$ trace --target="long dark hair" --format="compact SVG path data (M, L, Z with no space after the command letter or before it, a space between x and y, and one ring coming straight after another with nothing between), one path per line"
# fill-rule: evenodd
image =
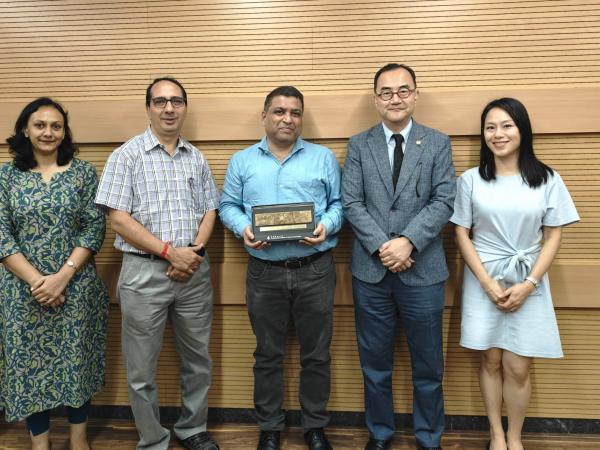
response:
M77 153L77 147L73 144L72 135L68 121L68 114L59 103L47 97L41 97L27 104L17 119L14 129L14 135L6 139L9 146L9 152L13 155L15 165L19 170L24 171L29 170L36 167L38 163L35 159L30 139L25 135L24 131L32 114L42 107L50 106L62 114L64 125L64 137L58 148L57 157L57 165L63 166L69 163Z
M503 110L511 117L519 131L521 139L519 152L518 163L520 172L523 179L530 187L536 188L547 182L549 176L553 176L553 170L548 166L541 162L535 155L533 147L533 135L531 123L525 106L517 100L512 98L501 98L492 101L486 105L481 116L481 121L480 140L481 138L479 173L484 180L489 181L496 179L496 167L493 153L488 147L485 141L484 130L486 117L490 110L494 108L499 108Z

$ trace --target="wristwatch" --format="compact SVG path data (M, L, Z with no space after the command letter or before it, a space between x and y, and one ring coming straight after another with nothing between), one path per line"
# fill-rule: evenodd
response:
M68 261L67 259L66 265L72 268L73 270L78 271L79 268L78 267L75 263L75 262L70 259Z
M532 276L528 276L524 278L526 279L524 280L528 281L533 284L535 289L538 289L539 285L539 281L533 277Z

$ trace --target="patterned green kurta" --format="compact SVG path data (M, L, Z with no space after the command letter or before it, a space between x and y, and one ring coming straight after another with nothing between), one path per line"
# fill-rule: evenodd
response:
M34 413L64 405L79 407L100 390L104 381L106 330L109 299L106 288L98 276L92 259L72 279L67 287L65 303L54 309L41 306L30 293L29 285L6 270L0 268L0 406L4 407L6 420L11 421L23 419ZM64 264L75 247L84 247L97 253L105 237L105 214L93 204L98 181L94 167L86 162L75 159L66 171L55 174L49 183L44 182L38 173L18 170L11 162L0 168L0 259L21 252L29 262L43 274L55 274Z

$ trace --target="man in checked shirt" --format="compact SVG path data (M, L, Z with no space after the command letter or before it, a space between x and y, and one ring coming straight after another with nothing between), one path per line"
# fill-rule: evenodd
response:
M204 249L212 233L219 201L218 190L207 162L200 151L179 135L187 113L187 95L180 82L172 78L158 78L147 87L146 107L150 125L144 133L134 137L113 152L106 163L97 194L96 203L107 209L113 229L116 233L115 247L123 253L123 262L117 288L122 312L122 342L130 401L140 439L136 449L167 450L171 432L160 424L155 375L166 319L171 318L181 363L182 410L173 431L184 448L195 450L218 450L218 446L206 432L207 410L207 395L211 378L211 361L208 348L212 316L212 292L209 261Z

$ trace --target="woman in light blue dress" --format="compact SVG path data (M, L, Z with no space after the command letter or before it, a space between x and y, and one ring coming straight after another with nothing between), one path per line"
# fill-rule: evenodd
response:
M529 372L533 357L559 358L563 355L552 301L547 272L560 247L562 227L579 220L574 204L559 174L535 157L531 124L525 107L516 99L502 98L491 102L484 108L481 118L481 136L480 165L463 173L459 179L454 214L450 220L456 225L456 239L465 264L462 298L461 346L481 351L480 386L490 425L490 441L487 448L494 450L523 450L521 431L531 391ZM505 437L501 421L503 399L508 417L508 429Z

